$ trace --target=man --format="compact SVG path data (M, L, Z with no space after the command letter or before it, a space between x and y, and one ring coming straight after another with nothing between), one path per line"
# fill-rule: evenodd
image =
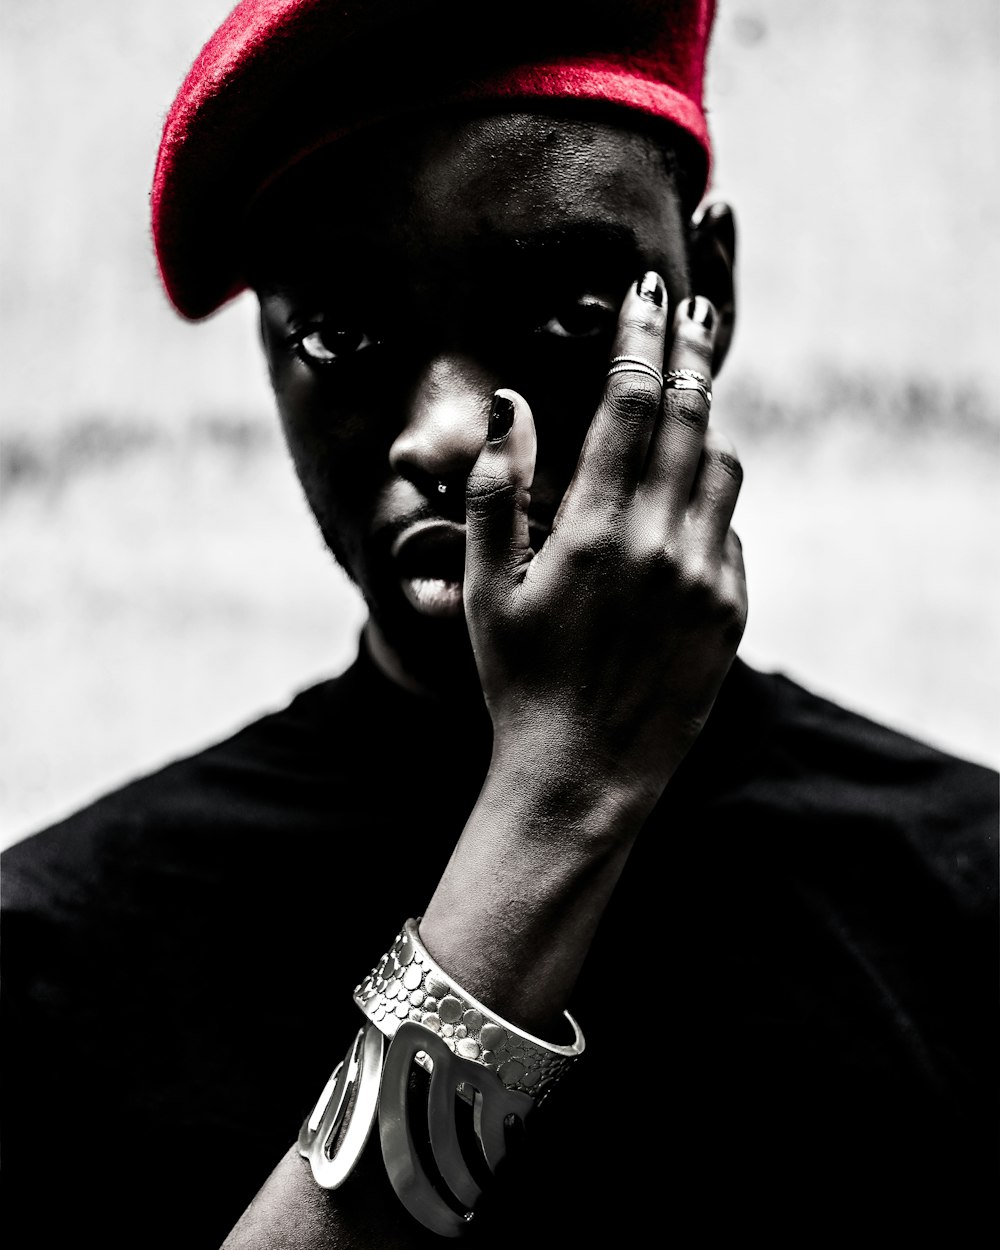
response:
M4 1134L9 1229L25 1244L55 1245L87 1233L104 1245L402 1246L465 1233L486 1245L674 1237L693 1245L755 1233L780 1246L920 1231L978 1245L995 1175L995 776L852 715L736 659L747 603L740 544L730 526L742 476L734 450L711 420L711 383L724 362L734 320L732 213L717 203L696 217L710 165L700 91L711 3L510 7L500 30L470 34L459 7L245 0L201 54L167 119L154 188L154 237L167 292L183 316L204 317L246 284L260 299L262 341L291 458L326 542L363 591L371 615L356 664L223 743L143 779L6 854L4 1009L11 1053Z

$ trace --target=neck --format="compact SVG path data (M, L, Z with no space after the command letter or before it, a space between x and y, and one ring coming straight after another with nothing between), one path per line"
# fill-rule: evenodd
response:
M448 648L447 654L422 656L423 664L405 662L398 649L390 643L377 623L369 617L362 634L362 640L375 664L389 680L408 692L420 697L452 703L474 705L480 709L484 707L481 689L470 646Z

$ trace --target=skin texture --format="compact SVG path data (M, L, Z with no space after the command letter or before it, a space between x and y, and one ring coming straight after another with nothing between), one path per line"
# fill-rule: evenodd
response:
M555 1041L594 933L642 824L707 719L746 624L746 594L740 545L730 525L742 478L737 458L698 391L665 390L644 371L606 372L619 354L712 377L725 357L733 322L731 213L717 205L692 228L660 142L623 116L579 118L522 112L454 117L364 137L293 173L259 204L248 230L248 253L261 304L262 338L286 438L302 486L327 543L358 584L370 608L367 644L390 677L441 700L492 734L492 756L479 798L431 900L414 900L424 942L443 967L497 1013ZM319 1191L293 1150L278 1166L225 1246L276 1246L295 1227L295 1245L422 1245L421 1232L386 1199L378 1158L335 1195Z

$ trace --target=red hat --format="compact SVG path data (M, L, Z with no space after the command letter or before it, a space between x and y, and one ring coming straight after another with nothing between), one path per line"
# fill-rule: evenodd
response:
M208 316L245 287L238 251L239 224L252 198L268 181L306 154L369 123L440 104L463 101L518 102L558 98L612 103L669 123L690 135L704 158L701 191L707 183L712 152L702 102L705 57L716 0L509 0L479 8L449 0L241 0L199 54L173 103L164 126L151 192L153 241L163 284L176 310L191 321Z

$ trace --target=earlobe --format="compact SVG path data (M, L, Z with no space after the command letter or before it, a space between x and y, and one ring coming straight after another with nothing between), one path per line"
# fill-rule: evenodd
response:
M736 232L734 215L730 206L720 201L709 205L697 220L692 222L690 240L690 257L692 293L703 295L711 301L718 315L712 373L717 376L728 354L735 326L735 274Z

